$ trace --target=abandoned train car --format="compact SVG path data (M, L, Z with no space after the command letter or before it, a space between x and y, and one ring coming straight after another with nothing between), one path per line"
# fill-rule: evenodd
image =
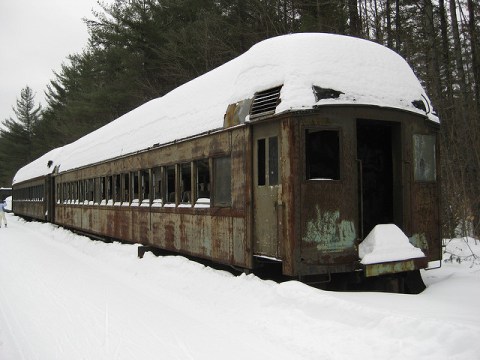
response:
M243 55L157 99L151 101L73 143L50 152L18 171L14 180L13 210L18 215L43 220L95 235L148 245L247 269L253 269L261 258L281 262L284 275L299 277L358 272L368 276L414 271L441 257L439 207L438 140L439 121L424 90L408 64L398 55L385 47L365 40L331 34L295 34L269 39L256 45ZM362 264L357 247L377 224L395 224L424 256L413 258L395 258L371 264Z

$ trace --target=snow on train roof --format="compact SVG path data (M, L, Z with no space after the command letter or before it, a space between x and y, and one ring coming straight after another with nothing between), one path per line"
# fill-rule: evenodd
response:
M425 115L432 121L438 122L438 118L429 111L432 107L422 86L405 60L390 49L369 41L340 35L313 33L304 33L275 37L256 44L246 53L207 73L181 86L162 97L150 101L97 130L62 148L54 150L19 170L14 179L16 183L52 172L53 167L46 167L50 160L61 172L147 149L155 144L162 144L223 127L224 116L228 105L246 99L251 99L256 92L284 84L280 94L281 103L276 107L275 114L290 110L312 109L316 105L344 104L371 105L401 109ZM317 100L312 89L315 86L340 92L340 97ZM426 105L427 112L414 107L412 101L423 100Z

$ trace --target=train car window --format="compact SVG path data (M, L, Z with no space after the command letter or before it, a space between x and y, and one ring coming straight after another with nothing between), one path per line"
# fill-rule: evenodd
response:
M210 168L208 159L203 159L195 162L196 168L196 194L195 205L201 207L199 206L209 207L210 203Z
M76 204L78 204L78 183L76 180L74 183L73 181L73 185L72 194L73 202Z
M260 186L268 185L271 186L278 185L279 181L279 177L278 152L278 137L274 136L267 139L257 139L257 185Z
M175 166L174 165L166 167L166 188L167 186L166 193L167 197L166 199L166 203L172 204L176 204L176 176Z
M270 137L268 144L268 159L269 157L268 181L270 186L278 185L278 172L279 168L278 163L278 137Z
M60 204L62 200L61 189L61 185L59 184L57 184L56 188L56 192L57 204ZM23 201L25 197L25 191L26 190L22 189L22 197Z
M128 174L122 174L122 204L125 205L129 205L130 201L130 175Z
M69 193L69 183L64 183L64 195L63 200L64 198L64 204L69 202L70 198ZM34 189L32 189L32 199L34 199L35 195Z
M113 180L113 176L109 176L107 177L106 190L106 197L107 205L112 205L113 203L113 192L112 188Z
M82 180L80 180L78 185L79 187L79 203L82 204L83 204L84 200L84 181Z
M340 148L339 131L335 130L305 130L305 150L306 172L306 180L340 180Z
M101 185L101 178L95 178L94 181L94 204L100 204L101 200L101 190L102 192Z
M131 172L131 193L132 205L138 205L139 203L139 173L140 172L136 171L135 172Z
M107 189L107 184L106 186L107 178L108 177L102 177L99 179L100 183L100 204L102 205L106 205Z
M145 205L149 205L150 203L150 171L148 170L143 170L140 172L141 176L141 203Z
M161 167L157 167L153 169L152 170L152 185L153 183L152 189L153 193L152 195L153 201L153 205L158 207L163 205L163 168Z
M191 163L184 163L180 165L181 179L181 184L180 182L181 190L181 203L186 204L191 204L192 200L191 198L192 196L192 178Z
M266 185L266 158L265 160L266 154L266 140L264 139L259 139L257 142L257 169L258 177L257 182L258 186L262 186Z
M113 175L113 199L114 205L120 205L122 200L121 193L121 176L119 175Z
M94 198L94 179L88 179L87 181L86 200L89 204L93 204Z
M231 198L232 200L231 191L231 157L222 157L214 159L214 187L213 192L214 198L214 206L221 207L227 207L231 206Z
M436 156L435 152L436 138L434 135L422 135L416 134L413 136L414 150L414 175L415 181L431 182L436 180Z

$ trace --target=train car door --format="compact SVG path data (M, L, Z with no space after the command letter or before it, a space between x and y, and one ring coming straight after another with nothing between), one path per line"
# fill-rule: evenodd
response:
M280 258L279 249L279 238L278 234L279 228L278 222L279 216L279 208L278 203L281 190L279 164L280 144L279 127L278 123L274 123L255 126L253 132L253 163L254 167L253 172L253 190L254 224L253 228L254 242L254 254L276 258Z
M394 223L402 229L404 229L403 219L402 166L401 127L399 123L381 121L357 120L357 157L359 164L359 207L360 231L362 239L366 237L373 228L378 224Z

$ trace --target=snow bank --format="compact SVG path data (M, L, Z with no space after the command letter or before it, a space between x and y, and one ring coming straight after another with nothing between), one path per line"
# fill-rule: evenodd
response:
M419 249L413 246L409 241L408 237L394 224L380 224L374 228L359 246L359 255L362 264L370 264L404 260L423 257L426 255Z
M229 104L252 98L257 91L264 90L284 84L280 95L281 101L276 109L276 113L292 110L311 109L316 106L339 104L372 105L400 109L421 114L434 121L439 121L431 112L431 105L423 88L408 64L399 55L385 47L369 41L340 35L303 33L277 37L258 43L243 55L181 86L162 97L153 100L128 113L49 156L62 172L150 148L156 144L162 144L223 127L224 115ZM14 184L47 173L44 158L39 164L33 163L20 170L15 176ZM338 99L321 99L316 101L312 86L333 89L342 93ZM412 101L424 101L427 111L423 111L413 106Z
M465 360L478 359L480 352L480 309L477 302L480 296L480 264L472 269L462 268L462 273L457 273L460 264L451 263L441 269L422 272L432 279L427 290L418 295L353 292L327 292L293 281L278 284L272 281L264 281L252 275L236 277L229 273L211 269L180 256L155 257L148 252L143 259L137 259L137 246L93 241L48 223L27 222L7 213L9 227L0 229L0 359L66 359L70 360L91 359L197 359L242 359L311 360L315 359L344 360L406 359Z

